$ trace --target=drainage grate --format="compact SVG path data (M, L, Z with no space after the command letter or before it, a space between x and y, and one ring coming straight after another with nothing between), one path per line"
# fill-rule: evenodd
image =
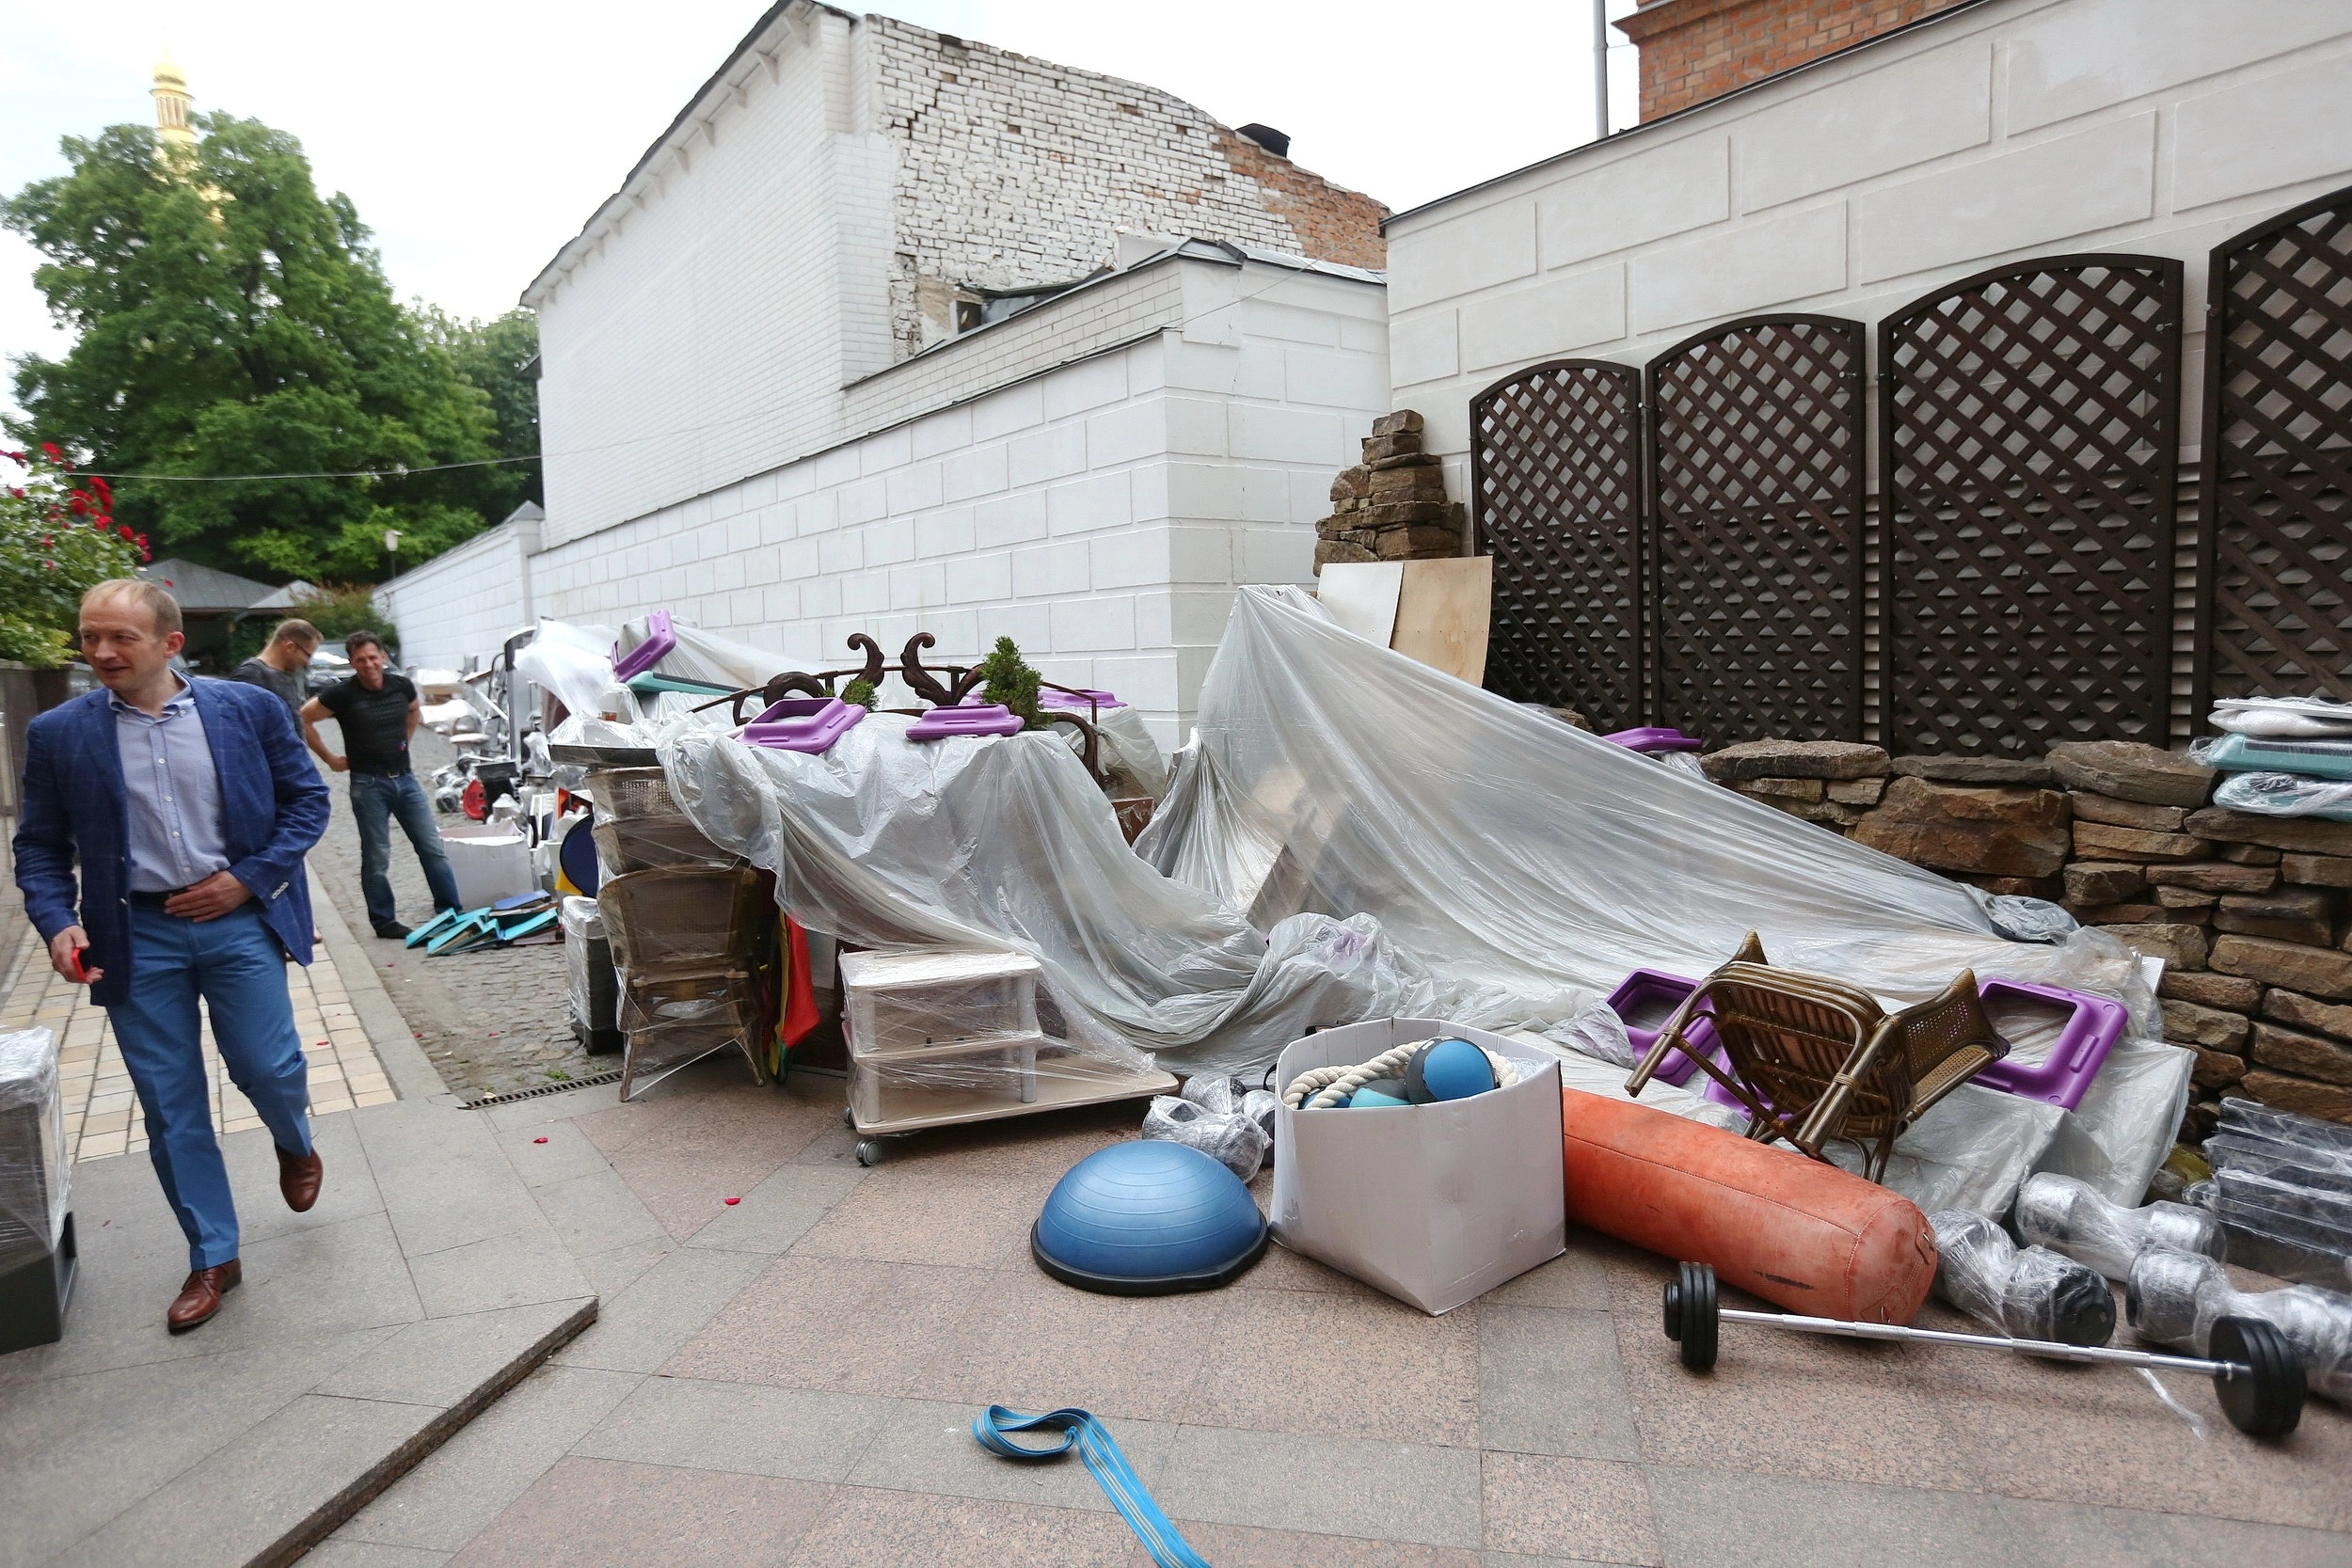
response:
M462 1104L459 1108L472 1110L490 1108L509 1103L540 1098L577 1089L618 1083L624 1075L620 1069L613 1069L602 1073L544 1085L525 1090L486 1097Z

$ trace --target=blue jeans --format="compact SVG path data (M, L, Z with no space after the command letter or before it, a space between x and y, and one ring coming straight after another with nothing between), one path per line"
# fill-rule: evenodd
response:
M354 774L349 778L350 796L360 836L361 851L360 879L367 915L372 927L382 927L396 921L396 902L388 876L390 853L389 818L396 816L421 865L437 911L461 909L456 881L441 844L431 803L413 773L385 776Z
M239 1256L239 1230L226 1167L215 1134L200 1042L199 996L208 1004L214 1038L232 1083L251 1101L278 1147L298 1155L310 1152L307 1065L293 1018L285 969L288 957L251 900L215 921L197 923L139 903L132 905L132 998L106 1009L142 1109L152 1166L189 1243L191 1270L218 1266Z

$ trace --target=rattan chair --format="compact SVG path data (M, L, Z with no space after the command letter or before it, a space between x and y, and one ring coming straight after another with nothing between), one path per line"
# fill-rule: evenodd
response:
M1734 958L1702 981L1673 1016L1628 1083L1628 1092L1637 1097L1697 1017L1710 1020L1724 1061L1722 1066L1693 1051L1692 1059L1751 1114L1749 1136L1764 1143L1785 1139L1815 1160L1832 1141L1852 1142L1863 1153L1865 1177L1881 1180L1897 1136L1944 1096L2009 1051L1982 1007L1972 971L1963 971L1941 994L1889 1016L1867 992L1835 978L1771 967L1753 931Z
M765 1082L759 1030L766 1012L758 977L765 910L759 875L748 867L670 866L630 872L603 881L597 898L622 989L620 1014L625 1041L621 1099L729 1044L739 1048L756 1082Z

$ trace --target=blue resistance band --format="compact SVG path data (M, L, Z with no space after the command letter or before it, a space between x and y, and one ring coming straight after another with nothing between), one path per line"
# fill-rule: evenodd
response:
M1106 1428L1087 1410L1067 1407L1038 1416L1024 1416L1000 1405L992 1405L971 1424L973 1436L983 1447L1006 1458L1033 1462L1057 1458L1075 1445L1086 1466L1160 1568L1212 1568L1185 1541L1136 1476ZM1060 1432L1060 1444L1046 1448L1031 1448L1013 1443L1006 1433L1041 1430Z

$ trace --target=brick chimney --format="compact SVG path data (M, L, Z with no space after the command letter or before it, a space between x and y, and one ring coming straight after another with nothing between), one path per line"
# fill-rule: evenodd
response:
M1849 46L1956 4L1958 0L1642 0L1638 9L1614 24L1639 49L1641 117L1645 122Z

